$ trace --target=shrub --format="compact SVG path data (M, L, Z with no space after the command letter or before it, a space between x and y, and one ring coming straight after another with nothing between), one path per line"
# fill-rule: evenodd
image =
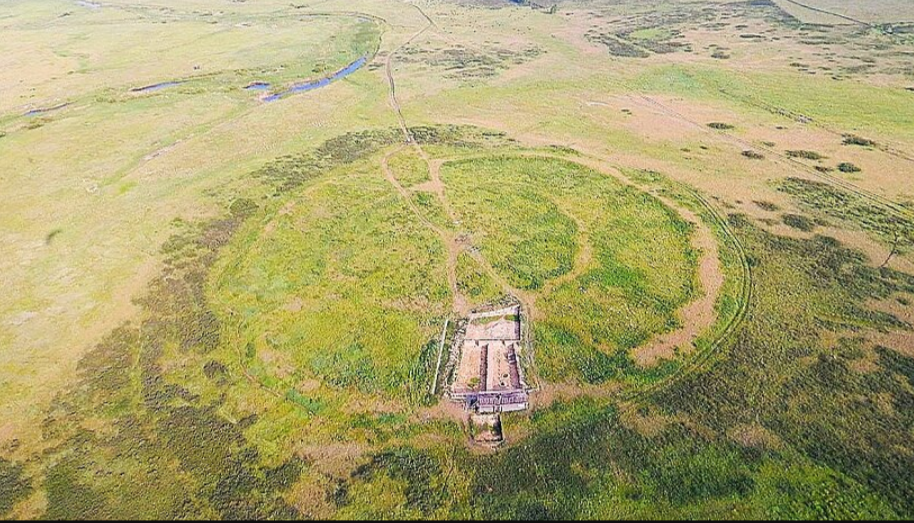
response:
M743 156L750 159L759 160L764 159L764 155L752 150L744 150L742 153Z
M854 173L861 172L860 168L852 163L848 162L843 162L838 165L838 170L844 173Z
M793 158L798 158L810 160L820 160L826 157L814 151L804 150L788 150L786 153L788 157Z
M0 517L12 509L15 504L26 496L31 490L31 486L27 480L23 477L23 467L0 457Z
M765 201L753 201L753 203L763 210L771 212L779 210L779 207L775 204L771 202Z
M795 229L810 233L816 226L815 222L806 216L795 214L784 214L782 218L783 223Z
M853 145L867 147L872 147L876 145L875 141L851 134L844 134L843 137L843 145Z

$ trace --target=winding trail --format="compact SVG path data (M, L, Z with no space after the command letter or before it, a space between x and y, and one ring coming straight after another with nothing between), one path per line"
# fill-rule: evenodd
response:
M435 232L444 244L447 252L447 274L453 298L452 311L458 318L468 315L470 311L470 303L460 290L457 277L457 264L459 256L464 251L470 254L503 289L507 294L512 295L520 301L522 306L529 315L533 313L533 298L527 293L513 287L497 273L485 257L476 249L471 248L464 242L464 236L437 226L428 220L412 200L410 192L399 183L389 166L389 157L403 149L400 147L382 158L382 169L387 180L407 202L413 212L426 227ZM427 22L425 26L389 53L386 58L385 68L389 89L389 103L396 115L407 146L412 145L418 154L425 161L432 181L427 185L436 196L451 223L457 225L456 216L446 196L445 187L440 177L440 168L443 162L432 160L412 135L403 115L401 105L397 96L396 83L393 73L393 62L397 54L404 48L429 30L439 26L419 6L412 4Z
M458 257L462 248L453 232L440 227L431 222L413 201L411 193L399 183L389 165L389 158L401 151L405 146L401 145L383 156L381 163L382 170L387 181L403 199L412 212L423 225L437 235L446 248L447 273L448 283L453 297L452 312L459 316L465 316L469 311L468 302L459 289L456 270Z
M466 232L457 236L461 249L467 252L483 269L486 273L502 290L507 295L512 296L518 300L522 308L522 312L532 318L536 318L535 297L532 293L515 287L508 282L502 275L498 273L485 256L470 242L470 237ZM449 201L446 196L446 187L441 179L440 172L442 166L452 160L444 159L430 159L425 155L424 157L428 163L431 180L429 186L436 194L450 221L457 226L460 222Z
M717 320L715 308L724 280L718 243L713 234L697 214L686 208L674 204L671 200L652 191L651 195L678 212L682 218L690 222L695 227L691 245L701 253L698 265L699 282L702 288L700 296L686 305L679 313L683 325L676 330L656 337L647 344L636 348L633 353L634 360L641 366L654 366L662 359L675 357L677 348L687 354L695 348L691 343Z
M440 171L442 166L446 160L438 159L430 160L425 156L428 163L431 182L427 185L435 193L444 209L446 214L451 222L456 224L458 220L454 211L447 198L445 193L446 187L441 178Z
M394 79L392 65L394 57L404 48L432 28L437 27L430 17L418 6L414 6L428 22L427 25L415 33L388 54L385 61L385 71L388 82L389 90L389 102L397 117L399 125L403 133L407 143L413 143L413 138L405 121L396 91L396 83ZM421 147L417 145L421 152Z
M396 83L393 73L393 62L396 55L410 43L435 26L434 22L417 6L415 6L427 21L427 25L415 33L388 54L385 61L385 70L389 91L389 103L397 118L399 126L404 136L405 144L388 153L382 158L381 165L385 178L407 203L414 215L440 238L446 249L446 269L449 287L452 295L452 313L459 317L467 315L469 311L468 301L460 290L457 278L457 261L462 249L454 233L433 224L415 204L409 191L400 184L389 165L389 158L399 152L407 145L412 145L427 165L431 174L432 168L431 161L419 143L414 140L402 112L396 89ZM442 189L437 189L435 192L445 209L449 209Z

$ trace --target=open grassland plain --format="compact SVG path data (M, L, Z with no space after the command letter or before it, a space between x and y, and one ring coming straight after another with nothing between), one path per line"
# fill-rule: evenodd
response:
M12 0L0 7L0 284L0 518L853 518L914 518L914 285L914 15L898 0L706 0L560 0L552 4L490 0L110 1ZM442 394L451 372L440 355L470 310L515 300L531 329L520 363L531 388L531 409L501 417L507 442L496 450L473 443L466 413Z

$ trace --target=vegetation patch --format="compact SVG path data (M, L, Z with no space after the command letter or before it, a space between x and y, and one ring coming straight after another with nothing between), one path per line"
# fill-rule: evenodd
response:
M759 160L764 159L764 155L755 151L751 150L744 150L742 153L743 156L747 158L755 160Z
M753 203L761 209L770 212L774 212L780 210L779 206L771 202L765 201L753 201Z
M873 234L883 241L904 249L914 243L914 222L897 211L878 204L855 193L849 192L827 183L799 178L789 177L780 182L778 190L794 196L808 211L851 224Z
M829 345L820 334L911 328L894 316L867 308L863 303L914 289L914 278L903 273L870 267L863 254L849 249L830 238L817 236L807 240L786 239L754 229L745 218L735 214L731 219L752 257L755 298L744 327L733 341L725 362L685 379L656 396L657 405L670 414L680 413L718 433L740 424L759 423L811 461L846 478L854 493L829 495L825 504L806 508L824 514L858 514L875 509L886 515L894 510L909 514L914 479L908 471L911 459L906 433L912 411L897 408L914 397L908 381L894 378L907 375L905 370L914 360L887 349L862 347L858 344ZM874 373L851 370L853 362L867 354L878 355L879 367ZM884 394L895 408L883 411L870 401L858 402L861 397L873 398ZM783 492L787 499L809 487L797 486ZM698 404L691 399L696 397L707 398ZM867 489L878 495L862 495ZM806 481L802 475L793 482Z
M404 138L401 129L382 129L347 133L328 140L316 148L299 154L283 156L270 162L255 172L255 176L275 186L280 192L294 189L340 165L354 162L371 156L381 149L400 142ZM471 126L443 125L441 126L418 126L409 128L410 135L419 143L428 146L446 146L454 148L483 147L491 147L508 143L508 139L501 133L482 130ZM416 163L400 167L419 168ZM418 176L414 173L406 176ZM410 162L404 158L402 162Z
M805 150L789 150L785 152L789 158L796 158L815 161L825 159L826 157L817 152L813 151Z
M722 49L716 49L711 55L712 58L720 60L726 60L731 58L731 56L726 50Z
M619 57L632 58L645 58L651 55L650 53L630 43L626 42L611 34L602 33L591 30L585 35L588 40L594 43L604 46L611 55Z
M498 302L503 296L503 291L471 255L462 251L458 256L456 270L458 290L471 300L472 304L478 306Z
M413 148L405 148L388 158L389 166L394 175L402 186L408 188L430 181L428 167L426 163Z
M251 438L251 431L277 427L258 416L258 411L280 412L295 425L339 407L336 398L308 387L283 384L281 368L256 362L270 353L274 365L282 355L273 330L258 338L238 337L254 311L243 301L228 311L220 278L232 271L245 271L245 264L232 267L233 252L253 248L246 238L263 234L267 208L285 208L285 200L261 204L243 197L232 202L225 216L198 224L175 222L177 232L162 246L165 268L137 302L141 309L137 321L114 330L80 361L75 386L57 396L42 425L46 456L43 487L48 498L46 518L173 518L186 517L244 519L297 518L302 516L284 497L311 465L300 458L262 446L262 439ZM370 361L372 345L355 338L322 338L338 344L339 352L325 342L302 368L324 378L331 386L361 390L383 390L388 383L407 399L427 395L428 377L434 362L435 344L424 334L417 339L392 339L394 348L411 347L412 353ZM318 229L301 241L320 241L325 250L286 250L296 268L293 279L280 285L307 284L316 274L302 268L332 248L338 262L328 267L336 279L372 278L392 315L382 320L364 317L377 311L351 296L351 310L327 309L310 313L308 319L338 325L338 332L349 334L351 325L384 325L391 337L424 328L409 318L418 303L396 299L403 278L386 278L364 262L384 262L386 257L373 255L369 244L360 258L357 249L340 249ZM268 165L258 173L284 194L312 190L322 180L330 196L361 194L376 204L378 189L358 178L359 169L339 171L336 179L329 175L337 167L356 164L367 152L394 138L397 133L367 132L328 142L315 151ZM425 142L453 146L490 142L498 137L456 128L416 128L412 131ZM19 466L0 459L3 510L26 495L30 489ZM418 230L403 209L405 202L387 194L393 214L380 217L367 213L347 213L354 220L378 220L387 230ZM278 287L277 270L261 290L256 277L234 282L244 298L260 307L271 306L270 296ZM342 424L382 441L403 428L401 423L357 423L343 415ZM351 242L343 223L327 215L313 224L342 234L337 241ZM387 382L383 370L405 362L401 375ZM400 262L388 255L386 261L419 268L435 266L430 262ZM380 243L390 237L378 229L366 237ZM414 253L435 257L420 240ZM290 311L304 309L304 303L282 304ZM442 277L422 277L422 283L444 281ZM446 298L446 286L438 284L437 296ZM292 223L295 214L277 214ZM364 222L350 224L364 232ZM410 291L411 301L423 294ZM391 367L378 367L389 359ZM326 304L340 299L328 296Z
M862 171L862 169L852 163L848 162L842 162L837 167L840 172L848 174L854 173L858 173Z
M866 147L876 147L876 142L872 140L855 135L851 134L844 134L843 137L843 145L852 145Z
M521 49L514 50L509 48L497 46L487 46L479 51L460 45L448 48L431 48L425 44L421 46L416 45L407 47L400 52L401 61L430 67L443 73L444 77L459 80L467 80L491 78L512 67L523 64L540 56L544 52L541 48L531 45Z
M682 37L682 33L676 29L672 29L668 26L658 26L656 27L648 27L620 32L615 35L625 41L632 41L654 53L661 54L667 54L679 51L691 51L691 46L686 42L676 41Z
M508 418L504 423L524 426L531 434L523 442L491 456L429 449L408 459L409 470L420 490L430 485L431 517L599 519L715 516L741 518L894 518L911 511L912 467L908 432L912 410L903 407L914 398L914 360L885 347L872 347L851 336L834 345L822 333L841 336L851 324L856 331L909 328L895 317L868 308L867 302L914 290L914 276L868 266L863 255L823 236L801 239L783 238L754 227L744 215L731 215L728 225L752 258L753 299L745 321L710 363L699 367L620 414L618 406L605 401L581 398L537 410L523 419ZM349 491L372 492L366 481L383 485L384 464L404 459L394 447L371 462L371 474L363 470L351 477ZM446 484L425 480L424 472L450 466ZM876 362L875 370L855 371L853 363L865 358ZM647 432L626 421L636 416L654 428ZM860 399L882 397L879 403Z
M231 422L218 413L224 399L206 399L168 380L161 366L167 354L178 353L192 358L212 352L221 343L221 327L207 300L205 290L206 275L217 253L258 206L248 200L236 200L226 217L186 228L163 245L166 268L139 301L143 313L137 325L126 324L112 332L80 361L76 386L57 398L43 425L45 442L52 445L44 485L48 500L46 517L53 519L140 517L173 518L183 516L243 518L295 517L298 512L283 501L280 494L294 483L304 465L294 459L274 469L261 465L258 451L248 445L243 434L245 422ZM131 482L121 481L121 471L129 473ZM84 428L89 421L95 429Z
M9 512L17 502L25 498L32 490L31 484L23 473L23 465L15 463L4 458L0 458L0 516Z
M348 163L345 169L331 171L320 181L292 194L294 205L288 212L272 216L272 233L263 234L263 224L254 222L240 234L220 263L213 292L220 314L231 323L234 344L253 347L254 355L245 364L275 372L278 361L288 360L290 383L314 378L335 389L371 394L384 393L405 400L420 400L431 378L413 373L422 349L438 332L450 298L445 271L446 251L436 235L425 227L399 193L378 174L381 165L376 161ZM420 204L434 202L434 196L419 192ZM230 311L244 311L249 320L236 319Z
M811 232L816 227L816 223L811 219L805 216L796 214L783 214L782 219L783 223L794 229L806 232Z

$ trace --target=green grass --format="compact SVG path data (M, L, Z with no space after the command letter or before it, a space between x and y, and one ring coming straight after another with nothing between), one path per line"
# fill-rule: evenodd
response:
M668 39L672 36L669 30L659 27L652 28L640 29L627 34L631 39L638 40L664 40Z
M576 227L573 221L562 213L555 204L542 197L537 189L523 189L516 192L490 193L479 191L476 187L456 188L462 181L448 179L449 186L454 187L455 203L461 221L472 230L484 253L494 267L506 276L511 284L522 289L534 290L542 287L547 281L571 271L576 248Z
M908 123L912 117L906 94L898 89L889 90L861 82L823 80L805 75L776 72L743 72L721 67L676 64L659 66L642 70L630 81L633 87L648 92L686 96L696 101L723 101L744 109L765 111L777 115L793 117L805 116L817 122L841 129L858 129L862 132L908 140L914 138L914 133Z
M431 315L440 315L444 306L427 300L447 298L444 274L408 274L401 270L404 263L421 271L435 271L435 242L379 173L378 157L367 164L344 151L365 153L363 136L355 135L332 143L322 151L337 151L311 178L269 177L282 192L260 204L239 198L222 217L195 224L183 224L162 248L166 268L137 302L141 310L137 323L117 328L81 360L74 388L58 396L43 425L45 437L57 442L43 465L42 488L48 499L47 518L114 517L288 518L302 515L282 498L300 477L326 479L288 451L296 430L318 420L309 436L326 443L336 438L382 444L401 438L415 438L419 431L402 413L376 415L373 405L403 405L424 402L437 345L432 338L441 326L422 323ZM31 490L20 466L2 460L4 513ZM294 297L310 298L308 293L282 294L289 289L321 294L313 279L328 274L327 286L352 281L345 295L327 295L303 305L309 320L284 308ZM250 320L253 306L265 309L253 316L288 317L289 333L280 333ZM242 253L257 249L265 252L261 261L289 267L268 277ZM312 331L326 338L311 338L315 351L306 354L297 343ZM423 431L455 434L450 424L439 422ZM290 202L307 210L301 214L281 211ZM300 385L313 376L325 381L316 388ZM377 301L358 298L358 293L370 289ZM298 361L302 368L289 375L287 362ZM376 224L371 234L363 235L366 221ZM264 230L273 219L278 222L272 234ZM309 194L325 204L310 206ZM416 284L430 293L425 302ZM348 213L360 205L366 212ZM360 247L340 250L339 244ZM119 478L130 475L129 486ZM334 201L348 204L342 211Z
M441 229L448 229L453 226L448 217L438 198L434 193L422 191L415 191L410 197L413 202L423 217Z
M758 232L738 216L731 219L752 257L755 304L750 310L746 326L735 339L727 360L705 373L696 374L658 396L657 401L667 412L681 411L717 430L743 423L759 423L819 465L832 468L868 486L900 512L910 511L908 474L900 469L909 458L898 444L905 438L908 410L895 408L882 412L871 402L854 403L855 394L885 394L898 407L910 400L910 386L890 377L902 373L898 364L910 365L910 359L889 350L858 345L847 330L908 328L895 317L865 307L865 300L884 298L896 291L912 292L912 277L889 270L879 271L865 265L865 257L823 236L807 240L792 240ZM878 356L878 367L872 371L850 370L853 362L869 354ZM834 347L822 339L824 331L842 335L845 342ZM697 404L692 400L698 395L709 399Z
M482 252L512 285L535 292L544 289L547 283L571 271L583 240L591 243L592 259L573 279L538 294L536 305L543 319L534 323L538 372L549 381L579 379L596 384L623 375L628 370L636 374L627 352L655 334L676 327L675 310L693 296L696 260L689 243L690 227L656 200L623 185L612 178L568 161L542 158L494 157L446 164L441 170L452 204ZM579 222L587 232L579 230Z
M430 181L428 166L424 160L417 153L414 148L406 148L389 157L389 167L398 181L402 186L408 188L426 182Z
M488 466L463 454L461 429L443 420L418 423L408 413L424 404L441 320L449 305L441 246L379 172L386 134L362 133L323 145L318 156L306 152L298 161L283 159L259 172L280 191L262 201L236 200L224 217L196 225L188 224L162 247L168 268L140 301L142 323L118 328L83 360L75 392L60 396L45 429L60 442L45 472L49 517L128 514L132 516L275 517L299 514L281 496L298 482L323 486L334 481L293 456L290 446L301 438L323 446L339 440L388 449L354 470L326 499L342 515L358 516L398 514L410 517L480 512L464 496L484 480L469 471ZM565 187L552 195L589 228L605 217L605 208L591 208L595 199L670 227L667 233L655 235L654 242L687 243L688 231L659 203L594 172L567 162L496 157L492 165L512 164L547 188ZM481 302L496 299L500 291L466 253L457 262L462 289ZM628 264L657 254L647 245L617 256ZM421 451L414 446L420 436L457 444L448 452L439 443ZM599 253L606 254L613 241L608 233L589 235ZM81 427L90 419L97 426L116 427L115 439ZM119 485L111 471L123 471L135 478L129 489ZM445 467L455 470L457 482L439 480ZM166 489L151 488L167 476L179 478ZM307 177L297 168L323 157ZM645 272L644 278L670 278Z
M688 2L562 4L560 17L524 6L482 10L455 4L421 6L449 34L447 43L428 32L391 60L403 116L426 153L436 158L466 158L443 172L461 224L450 221L435 194L415 190L429 175L411 147L390 160L421 216L454 233L466 232L502 278L533 296L535 377L594 385L559 389L583 396L503 417L508 443L495 454L468 450L463 426L432 408L428 388L443 317L451 312L441 244L383 177L379 159L403 141L388 96L383 57L428 22L417 9L364 0L311 3L190 1L180 7L114 0L93 11L68 0L11 0L0 19L5 81L0 100L4 248L0 262L8 297L0 306L0 517L172 519L358 517L389 518L910 518L913 512L914 359L872 341L874 336L912 327L885 310L914 302L914 281L816 232L861 229L886 244L909 248L911 220L848 190L796 179L767 182L779 172L726 138L793 149L832 135L821 151L838 161L890 166L879 176L854 176L867 189L901 200L895 163L914 139L903 35L795 24L765 2L736 2L723 13ZM568 162L506 158L514 151L577 155L618 161L627 176L699 214L718 240L725 277L715 323L694 342L698 351L651 369L637 368L627 355L632 345L677 325L675 312L697 292L690 228L656 200ZM265 105L240 87L257 79L281 86L322 75L376 50L383 53L361 72L320 91ZM457 258L458 286L474 305L499 300L503 291L470 255ZM744 203L811 234L781 238L756 227L750 217L716 215ZM170 79L188 80L179 87L145 95L128 95L128 88ZM73 104L35 119L22 118L25 109L59 102ZM679 182L636 167L658 167L708 192L706 197ZM435 122L489 122L501 132L440 124ZM731 133L700 132L713 120L736 126ZM871 0L873 12L902 0ZM610 52L586 54L587 39ZM525 150L520 144L562 144ZM576 266L587 246L593 256Z
M404 387L421 348L434 336L449 298L444 271L445 252L435 235L422 226L396 191L378 174L379 166L373 162L350 165L345 171L301 190L301 196L290 199L291 212L277 214L270 222L254 222L231 247L220 267L212 293L215 309L234 326L233 335L238 345L252 344L255 352L276 352L287 356L300 380L310 376L340 389L355 389L367 394L383 392L399 396L412 395L426 385L423 380Z
M227 215L191 228L174 237L165 248L167 270L153 282L139 301L142 311L138 324L126 324L112 332L81 360L73 388L57 398L44 424L44 436L57 442L48 455L42 487L47 497L47 517L53 519L135 517L169 518L182 516L239 518L292 517L297 513L276 494L291 487L304 465L296 458L286 459L276 467L265 466L258 451L246 441L243 432L252 420L230 421L218 412L226 398L204 398L188 389L196 386L187 380L183 386L171 383L160 363L201 360L218 347L221 340L220 329L204 298L205 277L217 253L257 206L249 201L236 201ZM132 480L126 483L120 477L129 476ZM83 428L90 423L95 430Z
M269 166L259 174L279 191L259 202L238 199L222 218L185 228L162 248L168 267L140 302L142 323L115 330L83 360L75 389L59 397L45 424L46 435L59 442L43 470L49 517L103 516L298 517L284 496L297 484L319 488L330 512L340 516L469 517L841 517L894 517L911 512L910 456L906 453L914 380L913 360L887 349L869 347L847 332L907 328L901 320L868 307L867 302L914 290L912 277L866 266L864 257L828 238L787 239L756 229L745 217L733 215L726 226L750 256L754 297L746 320L710 365L697 367L622 414L612 400L580 399L504 419L508 432L528 428L525 440L493 456L467 452L459 426L439 421L421 422L411 416L434 354L435 336L448 302L441 246L379 173L379 157L387 143L384 132L346 136L320 149L325 162L301 171L302 162L317 161L310 153ZM544 377L599 382L614 378L650 381L671 375L671 368L657 369L653 378L633 368L624 351L627 332L653 328L656 317L617 334L603 320L622 302L626 319L663 314L693 293L695 260L688 243L690 228L657 200L569 161L497 156L448 164L443 170L449 197L460 214L472 206L472 192L551 211L574 225L573 261L585 237L593 249L592 263L575 279L537 298L545 319L536 322L537 363ZM359 465L337 478L295 457L290 446L301 437L310 443L357 442L372 450ZM701 214L720 236L727 286L737 282L731 241L694 193L650 171L626 173ZM497 290L466 254L458 262L460 280L480 298ZM655 420L656 431L642 433L628 421L632 412ZM872 370L853 370L862 357L876 362ZM832 346L824 333L836 333L844 340ZM513 229L521 236L540 232L533 227ZM121 471L134 479L128 487L119 479ZM860 402L861 394L885 403ZM733 315L721 301L722 318ZM514 191L524 198L497 198Z
M3 54L11 59L3 71L4 81L20 82L15 90L0 95L0 155L10 174L0 184L6 203L0 217L4 230L15 230L18 240L4 242L0 265L11 294L0 305L0 342L7 354L0 369L1 416L29 433L21 439L37 442L44 408L69 382L78 359L108 331L135 314L131 303L159 269L158 247L172 235L174 219L196 220L217 214L240 193L260 195L258 189L251 190L250 172L268 159L337 134L355 119L388 112L373 105L387 87L363 71L321 92L334 100L345 98L352 115L340 115L329 102L314 110L304 94L271 104L260 103L256 93L241 88L253 79L283 85L320 75L313 71L335 70L378 47L382 28L378 22L346 14L313 17L274 11L275 6L234 3L219 15L200 2L180 8L116 1L94 11L70 1L39 2L16 0L4 14ZM130 93L129 88L175 79L188 80L180 86L146 94ZM71 105L34 119L22 117L27 108L52 106L65 101ZM35 367L33 356L38 346L49 358ZM315 132L317 122L331 119L335 123ZM30 319L26 323L6 321L21 315ZM12 393L26 388L33 392L28 397ZM86 238L95 238L94 247L87 248Z
M458 288L471 302L475 306L480 306L498 301L502 297L504 292L486 272L482 266L466 252L461 252L458 256L456 270Z

